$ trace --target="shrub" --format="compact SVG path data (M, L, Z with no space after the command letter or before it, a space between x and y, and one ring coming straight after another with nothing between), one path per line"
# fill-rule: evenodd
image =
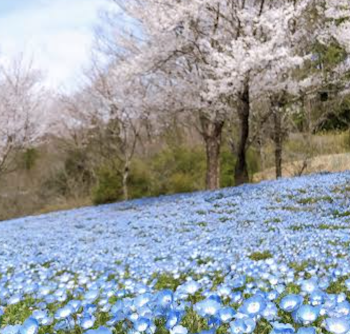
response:
M107 167L101 167L97 173L97 185L93 188L92 193L92 199L93 203L97 205L102 204L116 202L122 198L121 185L121 179L119 175L114 171Z

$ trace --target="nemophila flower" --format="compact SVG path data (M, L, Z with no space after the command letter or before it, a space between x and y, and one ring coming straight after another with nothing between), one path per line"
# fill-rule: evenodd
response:
M193 280L191 280L180 286L180 290L182 291L186 294L190 295L194 295L200 288L200 284L197 282Z
M170 290L164 290L160 292L159 291L157 298L157 304L164 308L168 308L173 302L174 296L173 292Z
M43 310L35 310L32 315L32 318L36 319L42 325L47 323L48 316L48 312Z
M266 307L266 302L264 298L258 295L250 298L244 301L243 304L239 309L240 312L248 315L252 317L253 317L262 313Z
M39 322L34 318L28 318L23 324L20 328L20 334L37 334L39 330Z
M275 300L279 295L279 293L275 290L273 290L267 293L267 299L269 299L271 301Z
M271 321L276 319L278 315L278 311L277 307L274 303L270 302L269 301L266 305L266 307L261 314L266 320Z
M337 293L336 299L337 303L341 303L345 301L347 297L345 293L339 293L338 295Z
M335 308L335 313L336 313L341 316L348 316L350 313L350 303L348 301L345 301L338 303Z
M70 300L68 303L68 305L72 307L73 308L75 312L79 312L78 311L82 306L82 302L79 300Z
M85 330L92 328L94 325L96 320L95 317L91 316L84 316L84 317L80 319L80 327Z
M178 325L174 327L170 330L170 334L187 334L188 332L187 328L184 327L180 325Z
M12 297L8 299L7 304L9 305L13 305L19 303L23 299L22 295L16 295L12 296Z
M288 295L282 298L279 305L281 309L287 312L292 312L299 308L303 302L304 298L303 297L299 295L291 294L292 295Z
M350 290L350 279L347 279L347 281L346 279L344 283L347 289Z
M91 329L84 333L89 334L112 334L112 331L108 328L102 326L97 329Z
M128 319L132 322L136 322L139 318L139 314L135 312L129 314L125 317Z
M152 295L150 294L143 294L139 296L134 300L134 305L136 308L140 308L150 302L152 298Z
M316 321L320 313L320 307L315 307L308 305L302 305L301 307L296 310L293 314L293 317L297 323L300 323L304 325L307 325Z
M311 294L313 292L318 289L318 287L317 280L313 278L312 279L306 280L304 280L301 284L301 290L306 293Z
M237 292L233 292L230 296L230 298L232 302L232 303L236 303L236 304L240 303L243 299L242 293L238 291Z
M88 303L92 303L99 297L100 293L98 290L91 290L87 292L86 292L84 296L84 300L88 302Z
M271 324L273 325L273 328L270 334L291 334L295 333L295 329L294 328L291 324L287 324L275 322L275 323Z
M316 334L316 329L313 327L302 327L298 329L297 334Z
M134 323L134 329L139 332L144 332L151 326L151 322L148 318L140 317Z
M240 277L236 277L231 283L231 287L234 289L237 289L243 287L245 283L246 279L246 277L244 276L238 276Z
M249 334L253 332L255 330L256 324L254 320L251 318L247 317L245 318L237 319L230 323L230 332L233 334Z
M204 300L199 302L195 305L195 309L199 315L203 317L207 317L216 316L221 307L221 305L217 300L210 298L208 298Z
M325 327L327 331L333 334L343 334L347 333L350 329L350 322L348 318L342 317L340 318L329 318L325 320Z
M229 323L233 318L236 313L234 309L230 307L226 307L219 310L218 317L222 323Z
M181 312L174 310L169 312L165 326L168 330L174 327L180 323L182 316Z
M86 313L92 315L97 311L97 306L93 304L86 304L84 307L84 313ZM66 305L72 308L74 312L74 308L69 305Z
M68 321L66 320L62 320L58 322L54 325L54 330L57 331L69 331L70 329L70 325Z
M22 325L9 325L5 327L1 329L0 328L0 333L3 334L19 334L21 326Z
M215 334L216 332L215 328L212 328L212 329L200 331L198 334Z
M314 290L309 297L309 300L312 305L315 306L322 304L324 302L326 295L323 291L319 290Z
M152 317L153 315L153 311L146 305L142 307L137 310L137 311L139 315L139 316L144 317Z
M57 310L55 314L55 318L58 319L65 319L72 315L74 312L74 310L72 306L68 305L65 306Z
M40 324L43 326L49 326L53 323L54 319L51 317L46 317L40 320Z
M220 297L227 297L229 296L231 292L231 288L229 286L225 285L222 285L217 288L217 292Z

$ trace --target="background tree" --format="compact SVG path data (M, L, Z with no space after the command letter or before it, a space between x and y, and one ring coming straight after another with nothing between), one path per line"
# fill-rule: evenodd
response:
M31 64L26 64L21 56L9 66L1 66L0 69L0 176L15 171L18 166L16 158L18 158L17 153L29 148L42 133L44 124L38 122L39 113L41 110L43 100L42 89L40 82L40 74L32 68Z

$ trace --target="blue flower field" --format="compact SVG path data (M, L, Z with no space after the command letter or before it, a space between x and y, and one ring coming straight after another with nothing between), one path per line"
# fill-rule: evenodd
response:
M239 334L243 333L270 334L309 334L322 333L345 334L350 332L350 173L322 174L292 179L285 179L223 190L140 200L24 218L0 223L0 334L86 333L91 334L196 334Z

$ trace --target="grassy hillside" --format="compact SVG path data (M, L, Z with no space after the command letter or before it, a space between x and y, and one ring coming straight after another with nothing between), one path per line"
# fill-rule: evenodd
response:
M123 333L281 333L346 333L350 327L350 305L349 301L350 273L349 259L350 231L350 172L335 174L322 174L226 189L215 192L201 192L185 195L176 195L66 211L2 222L0 226L0 334L19 333L87 333L92 334Z

